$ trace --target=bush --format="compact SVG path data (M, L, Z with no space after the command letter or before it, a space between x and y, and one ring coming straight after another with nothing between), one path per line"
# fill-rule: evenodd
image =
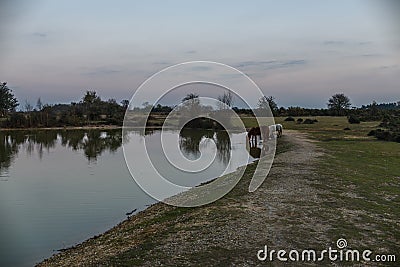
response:
M292 117L288 117L283 121L294 121L296 120Z
M348 122L351 124L358 124L360 123L360 119L356 116L354 115L350 115L348 119Z
M297 123L302 123L303 121L302 117L301 119L300 117L298 120L297 118Z
M305 119L303 123L304 124L314 124L314 120L310 119Z
M368 134L368 136L375 136L377 139L382 140L389 141L400 142L400 135L399 133L387 131L387 130L378 129L376 130L371 130Z
M343 129L347 131L350 130L351 130L351 129L347 127Z

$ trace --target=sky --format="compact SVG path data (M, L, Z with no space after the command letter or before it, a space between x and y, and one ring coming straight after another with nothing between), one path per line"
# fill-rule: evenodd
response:
M102 98L130 99L135 91L148 77L169 66L187 61L200 60L219 62L236 68L250 77L260 87L264 94L274 96L279 106L325 107L329 97L336 93L343 93L349 96L354 106L373 102L394 102L400 100L400 26L397 16L400 6L395 0L374 1L370 0L300 1L170 1L155 0L144 1L64 0L10 1L0 0L0 81L6 81L21 103L28 101L34 104L39 96L43 103L67 103L80 100L86 90L96 90Z

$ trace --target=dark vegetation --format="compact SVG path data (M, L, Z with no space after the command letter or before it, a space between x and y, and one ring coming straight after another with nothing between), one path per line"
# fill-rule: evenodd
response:
M296 120L292 117L288 117L284 120L287 121L294 121Z
M351 114L348 118L348 122L351 124L359 124L361 122L359 118L356 116L352 114L352 116Z
M0 121L0 127L7 128L41 128L52 127L81 126L116 125L121 127L128 102L123 101L119 105L114 98L105 101L100 98L95 91L87 91L80 102L73 102L69 104L43 105L39 97L35 109L27 101L24 106L25 111L15 111L16 106L15 104L3 106L2 102L2 115Z
M400 110L396 110L395 112L385 114L385 115L382 121L379 126L380 128L373 130L368 133L369 136L374 136L379 139L381 140L390 141L400 142Z
M18 100L14 97L12 90L7 87L7 83L0 83L0 128L44 128L48 127L89 126L109 125L122 126L125 112L129 105L129 100L124 100L119 103L114 99L102 100L95 91L87 91L81 101L68 104L58 104L52 105L42 104L40 97L35 107L25 100L24 111L15 109L19 106ZM347 116L349 123L354 124L370 121L382 121L378 129L372 131L368 134L383 140L399 142L400 137L399 122L400 102L379 104L375 102L359 107L351 107L350 99L341 93L333 95L328 101L326 109L316 109L297 107L278 107L273 96L263 96L258 103L258 108L270 107L274 116L281 117L287 117L284 121L296 121L293 117L308 116L312 117L321 116ZM172 111L174 107L158 104L154 106L145 101L142 108L135 107L135 109L149 110L150 114L146 126L162 126L166 116ZM253 110L244 108L233 107L234 100L233 95L228 92L217 98L243 117L248 116L254 116ZM191 128L212 129L218 129L222 126L207 118L201 118L188 123L187 127ZM192 105L191 109L195 109L200 106L197 99L198 95L192 93L187 95L182 101L188 100ZM297 124L314 124L318 120L297 118Z
M304 120L303 124L314 124L315 121L312 119L308 119L308 118Z
M192 129L209 129L220 130L224 129L223 126L214 120L209 118L205 118L201 117L202 118L197 118L192 120L185 124L185 128Z

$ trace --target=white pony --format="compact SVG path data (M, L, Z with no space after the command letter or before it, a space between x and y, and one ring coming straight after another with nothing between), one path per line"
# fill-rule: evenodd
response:
M273 139L281 137L283 132L283 126L280 124L273 124L275 125L270 125L269 128L269 138Z

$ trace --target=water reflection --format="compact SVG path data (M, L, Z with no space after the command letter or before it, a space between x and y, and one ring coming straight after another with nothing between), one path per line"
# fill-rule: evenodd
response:
M75 244L108 229L119 222L136 209L140 211L156 201L146 195L138 185L134 183L125 163L121 147L123 138L121 130L102 130L80 130L0 131L0 177L0 211L4 218L0 223L2 242L0 240L0 266L31 266L42 259L51 255L55 249ZM155 159L161 163L159 167L170 181L183 186L192 187L220 176L224 172L228 173L234 171L245 162L250 161L246 147L246 133L234 133L230 135L224 131L185 129L180 132L167 130L167 137L174 141L178 140L181 152L188 157L197 158L201 153L216 153L216 159L202 172L188 174L173 167L168 168L163 165L164 161L159 161L160 149L157 140L161 137L160 130L151 129L144 131L127 131L128 143L134 147L145 141L151 152L155 152ZM150 178L147 168L140 168L145 178ZM136 154L139 162L143 155ZM210 145L212 141L216 147Z
M231 145L229 135L226 131L202 130L183 129L180 133L180 146L181 150L185 156L192 160L197 160L200 156L200 144L208 139L214 140L217 150L217 154L218 160L226 164L229 162L231 150Z
M40 159L42 159L44 152L54 149L59 142L63 147L78 151L82 151L89 162L95 162L104 151L115 152L122 146L122 132L119 128L114 130L53 130L31 131L14 131L0 132L0 175L5 174L10 167L14 158L21 150L30 155L36 152ZM181 151L187 157L194 160L200 156L200 144L205 140L210 139L214 141L217 149L217 159L225 164L229 162L231 151L231 145L229 136L226 131L200 130L183 129L179 134ZM140 135L152 135L155 130L146 130L146 132L136 132Z
M59 143L64 147L69 148L75 151L82 150L86 158L91 162L96 161L97 157L105 151L114 152L122 145L122 131L117 129L118 130L109 130L105 131L101 130L74 130L58 131L54 130L34 131L14 131L0 132L0 175L5 173L11 165L14 158L21 150L25 151L29 156L36 152L40 159L42 159L44 151L48 152L56 147L57 143Z

